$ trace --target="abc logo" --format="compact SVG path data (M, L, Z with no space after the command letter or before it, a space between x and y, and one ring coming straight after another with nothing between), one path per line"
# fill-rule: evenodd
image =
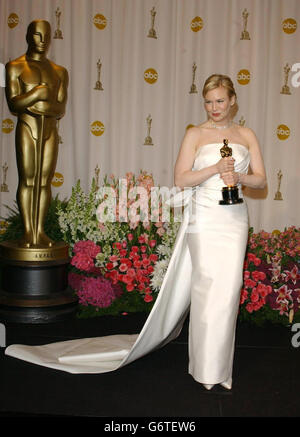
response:
M93 22L96 27L101 30L105 28L107 24L107 21L105 17L101 14L96 14L93 19Z
M2 121L2 132L7 134L11 132L14 128L14 124L12 120L10 119L6 119Z
M250 81L250 72L248 70L244 69L242 71L241 69L237 75L237 80L239 84L244 85L248 84Z
M295 32L297 28L297 23L295 19L291 18L288 18L284 20L282 24L283 31L288 34L291 34Z
M158 78L158 74L155 69L150 68L146 70L145 69L144 75L144 79L147 83L152 84L156 82Z
M51 183L54 187L58 187L62 186L62 185L64 182L64 178L62 174L58 172L57 171L54 175L54 176Z
M200 31L203 27L203 21L201 17L197 16L191 21L191 26L190 26L192 31L195 32L196 32Z
M9 28L13 28L17 26L19 22L19 18L17 14L13 13L12 12L9 16L7 21Z
M285 140L289 137L290 133L290 129L285 125L282 124L277 127L277 137L281 140Z
M103 134L105 129L103 123L99 121L96 121L91 124L91 128L90 129L92 134L96 136L99 136Z

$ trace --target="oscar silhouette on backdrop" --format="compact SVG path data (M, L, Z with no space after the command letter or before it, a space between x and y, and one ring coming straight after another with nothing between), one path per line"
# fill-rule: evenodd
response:
M35 20L29 24L26 37L28 48L26 53L6 65L6 95L9 108L18 118L16 130L16 153L19 181L17 193L17 200L24 227L24 235L18 243L22 247L52 247L55 243L44 233L44 224L51 198L51 183L55 170L57 160L59 139L57 129L57 121L64 115L67 98L68 74L66 69L55 64L46 57L51 37L51 28L49 22L42 20Z

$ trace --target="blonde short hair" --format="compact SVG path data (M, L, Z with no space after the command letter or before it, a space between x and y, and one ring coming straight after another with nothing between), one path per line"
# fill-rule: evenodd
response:
M234 95L235 99L235 102L231 109L231 114L232 118L235 116L238 111L237 97L232 80L231 81L230 77L222 74L213 74L207 78L204 84L202 92L202 96L205 97L208 92L212 90L222 86L223 87L227 90L229 98L233 97Z

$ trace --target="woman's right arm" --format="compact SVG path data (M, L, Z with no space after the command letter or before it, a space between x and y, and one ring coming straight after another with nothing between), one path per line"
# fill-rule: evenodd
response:
M174 174L174 184L180 188L197 186L215 174L222 173L229 171L233 171L233 161L229 158L223 158L215 164L199 170L192 170L195 158L197 147L200 141L201 134L199 128L192 127L188 129L183 139L175 165Z

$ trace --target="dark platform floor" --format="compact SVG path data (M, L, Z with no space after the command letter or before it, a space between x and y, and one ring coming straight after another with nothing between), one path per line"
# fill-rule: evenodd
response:
M171 418L204 417L300 417L300 348L293 347L291 341L293 334L291 329L278 326L269 326L261 328L239 324L237 330L233 389L228 391L217 385L211 391L207 391L199 384L194 381L187 371L188 362L187 345L188 319L180 336L165 347L146 356L115 372L92 375L75 375L30 364L4 355L4 348L0 348L0 417L42 417L46 416L111 418L118 417L167 417ZM62 323L26 326L11 324L6 327L6 346L13 343L40 344L77 338L107 335L115 333L138 333L145 320L145 315L134 314L120 317L109 316L83 320L73 319Z

